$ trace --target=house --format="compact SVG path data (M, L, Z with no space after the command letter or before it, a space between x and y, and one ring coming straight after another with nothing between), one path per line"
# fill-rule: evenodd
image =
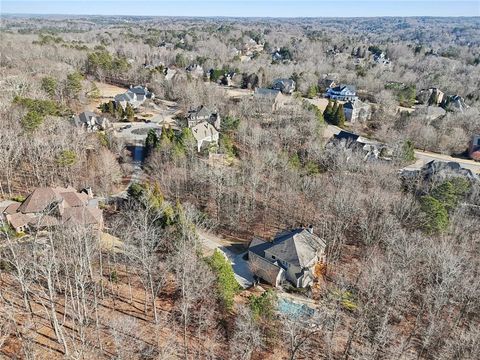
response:
M0 209L7 221L16 232L23 232L32 229L43 229L63 224L88 225L100 231L103 227L103 215L89 188L79 192L71 187L47 187L45 188L37 188L21 203L14 203Z
M319 79L318 84L319 88L323 90L321 91L328 91L329 88L333 88L337 85L335 80L334 80L331 78L329 78Z
M199 78L203 77L205 72L202 66L198 64L191 64L185 69L187 73L191 75L192 77Z
M387 66L391 65L391 61L386 57L385 53L381 52L380 54L374 54L373 59L374 63L385 66Z
M357 96L356 95L356 89L354 86L350 85L340 85L332 88L328 88L327 90L326 97L331 99L345 101L352 101L356 100Z
M403 181L415 180L419 180L436 183L442 182L450 178L461 177L473 183L480 183L480 179L478 175L468 168L463 167L463 165L457 162L452 161L432 160L425 164L419 169L414 169L410 167L405 168L400 171L400 175Z
M292 94L295 90L295 88L296 84L294 80L290 79L278 79L274 80L271 87L272 89L281 91L284 94Z
M323 240L313 233L313 227L309 227L308 229L300 228L277 235L271 242L257 238L253 239L249 246L248 253L249 265L250 269L254 275L275 286L280 286L284 281L288 281L296 287L301 288L307 287L312 283L314 278L313 271L314 266L319 262L324 261L324 256L326 244Z
M73 116L73 121L75 126L83 128L89 132L99 131L105 130L110 127L110 122L104 117L89 111L86 111L79 114L80 115Z
M154 99L155 96L153 92L150 92L147 87L139 86L131 87L125 93L116 95L114 99L117 106L121 106L124 110L129 103L133 108L137 108L141 105L148 99Z
M348 148L359 151L362 151L364 155L364 160L374 160L378 159L385 160L391 160L391 150L386 144L373 140L369 139L353 133L343 130L336 134L335 133L332 143L342 143Z
M471 158L477 161L479 161L480 159L480 135L477 134L477 135L472 136L472 138L469 145L468 153L470 157Z
M188 127L191 128L198 124L198 123L206 121L212 125L218 130L220 130L221 121L220 116L217 111L211 110L203 105L194 110L189 111L187 117Z
M256 88L253 97L260 102L271 108L271 111L276 111L285 104L285 99L280 90L277 90L265 88Z
M344 110L345 118L348 122L354 123L358 121L363 122L369 119L371 114L370 105L361 101L358 98L354 100L346 102L343 106Z
M425 104L438 106L443 102L445 94L440 89L433 87L428 89L423 89L419 91L416 97L418 102L421 104Z
M177 73L178 72L176 68L172 67L166 67L164 70L165 80L170 81L172 81Z
M199 152L211 144L218 144L219 138L219 133L211 123L204 121L199 123L191 128L193 136L197 142L197 151Z

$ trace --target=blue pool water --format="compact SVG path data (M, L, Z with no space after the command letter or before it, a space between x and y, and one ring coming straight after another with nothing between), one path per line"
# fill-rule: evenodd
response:
M281 297L278 301L278 306L277 304L278 311L279 311L284 314L289 315L296 317L305 317L305 316L309 317L313 315L314 311L314 310L307 306L303 304L299 304L285 299Z

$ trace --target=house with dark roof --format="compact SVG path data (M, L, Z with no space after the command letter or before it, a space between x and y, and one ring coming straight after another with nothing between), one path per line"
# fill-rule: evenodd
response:
M324 261L324 256L326 244L323 240L313 233L313 227L307 229L301 228L285 232L279 234L271 241L267 241L257 238L253 239L249 246L248 253L250 269L254 275L272 285L277 286L287 281L296 287L303 288L308 286L312 283L314 278L313 271L314 266L319 262Z
M110 125L109 120L104 117L90 111L86 111L74 116L73 117L73 121L75 126L83 128L89 132L99 131L106 130Z
M216 110L212 110L202 105L196 109L188 111L187 117L188 127L191 128L202 122L206 121L215 127L219 132L220 128L221 122L220 116Z
M127 104L130 104L134 109L139 107L141 105L148 99L154 99L155 96L154 93L149 91L147 87L141 86L131 86L125 93L116 95L114 99L116 104L120 106L124 109L126 108Z
M357 98L355 86L351 85L340 85L332 88L328 88L327 90L326 97L331 99L343 101L353 101Z
M275 79L272 84L272 89L281 91L284 94L291 94L295 91L296 85L295 81L291 79Z
M283 95L280 90L271 89L265 88L256 88L254 92L253 98L267 107L272 111L276 111L284 105L286 96Z

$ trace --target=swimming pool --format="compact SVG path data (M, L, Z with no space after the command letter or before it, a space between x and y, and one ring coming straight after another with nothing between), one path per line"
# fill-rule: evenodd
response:
M311 308L304 304L300 304L283 298L279 298L277 306L278 311L284 314L289 315L295 317L309 317L313 315L314 309Z

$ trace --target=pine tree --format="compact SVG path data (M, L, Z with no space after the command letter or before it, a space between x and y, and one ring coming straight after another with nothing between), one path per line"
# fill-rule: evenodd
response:
M330 122L332 117L333 109L333 105L331 100L329 99L327 106L324 111L323 114L324 120L328 122Z
M132 121L134 118L135 113L133 108L130 103L127 103L124 116L125 115L128 121Z
M339 104L337 107L334 117L335 119L334 121L335 125L336 125L340 127L344 127L345 121L345 116L344 111L343 104Z
M336 121L336 115L338 108L338 103L336 99L333 104L333 106L331 111L329 115L329 122L335 125L338 125Z
M115 114L115 106L113 101L109 101L107 107L108 113L112 115L113 117Z

